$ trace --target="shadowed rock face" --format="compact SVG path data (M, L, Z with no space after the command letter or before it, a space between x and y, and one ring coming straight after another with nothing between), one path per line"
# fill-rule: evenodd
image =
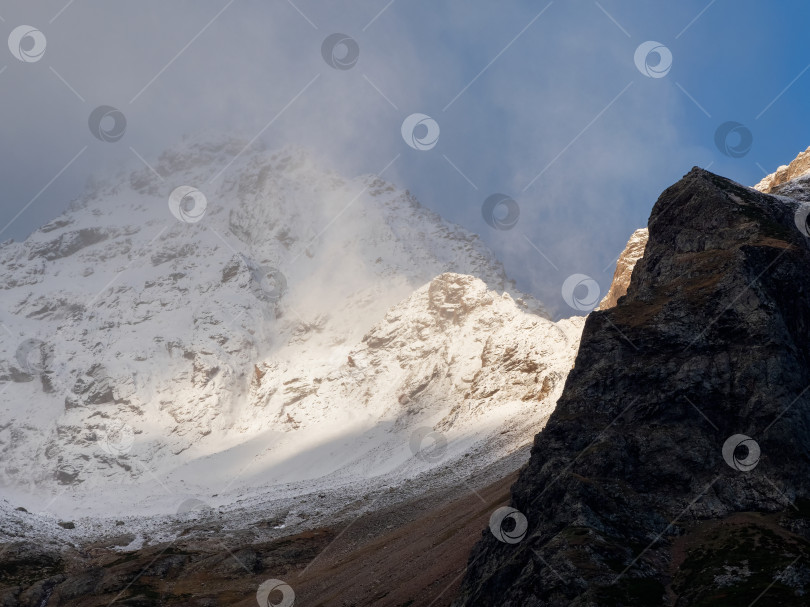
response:
M806 605L810 586L810 334L810 245L794 224L795 203L763 194L697 168L663 193L651 212L647 248L634 270L627 294L611 309L595 312L588 317L575 364L556 409L544 430L537 435L530 460L512 489L512 505L528 518L527 536L517 544L500 543L488 529L474 548L456 606L533 607L551 605L748 605L767 589L758 604ZM758 465L746 473L724 462L723 445L735 433L752 437L762 450ZM744 446L735 451L738 462L747 460Z

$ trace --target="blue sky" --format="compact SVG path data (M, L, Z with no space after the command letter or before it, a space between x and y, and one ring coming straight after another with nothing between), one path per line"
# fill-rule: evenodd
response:
M0 240L23 237L55 216L79 192L90 175L141 166L132 149L148 160L179 142L183 134L226 132L252 138L280 111L281 115L260 137L270 148L295 143L312 147L325 163L348 175L377 172L397 158L382 176L413 192L425 206L481 235L523 289L541 298L558 315L571 315L561 296L561 285L571 273L587 274L607 290L618 253L633 230L644 225L657 195L696 164L750 186L810 145L810 127L803 118L810 89L810 54L806 40L810 9L805 1L717 0L681 1L564 0L529 2L394 0L325 3L320 0L190 0L129 2L101 0L27 2L14 0L0 6L0 30L6 38L19 24L36 26L48 39L42 60L26 64L0 49L0 94L3 98L1 178L4 185ZM126 137L114 144L99 143L87 130L87 116L102 103L120 109L127 117ZM411 150L399 134L404 117L419 111L440 125L439 141L431 150ZM322 40L336 31L354 38L360 51L358 62L349 70L333 70L321 57ZM520 219L511 230L494 230L481 217L483 200L497 192L513 197L520 209ZM637 47L647 41L658 41L672 53L672 68L662 79L644 76L633 61ZM725 155L714 145L716 128L727 121L739 122L753 137L752 149L738 159ZM60 173L85 145L87 149Z

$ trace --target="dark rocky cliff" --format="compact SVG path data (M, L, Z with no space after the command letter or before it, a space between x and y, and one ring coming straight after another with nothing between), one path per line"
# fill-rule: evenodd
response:
M614 308L592 313L586 324L576 362L554 414L535 440L531 458L512 489L512 504L528 521L527 535L518 543L501 542L488 529L473 550L456 606L527 607L557 605L789 605L810 605L810 244L794 221L798 202L763 194L697 168L663 193L652 210L645 254L635 267L627 294Z

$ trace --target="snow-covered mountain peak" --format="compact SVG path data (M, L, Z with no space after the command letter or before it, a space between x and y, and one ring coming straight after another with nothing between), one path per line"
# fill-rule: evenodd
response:
M446 221L376 175L348 179L319 167L311 154L296 146L273 152L234 139L187 141L120 179L92 184L87 194L24 241L0 246L5 307L0 313L4 338L0 345L2 483L35 491L58 486L80 493L126 482L136 487L154 476L196 480L205 462L216 461L227 477L254 455L262 462L260 483L289 482L345 469L348 476L396 469L412 459L407 437L417 421L472 440L479 420L489 428L505 422L491 413L506 403L532 402L531 425L543 422L573 358L581 322L550 323L540 303L516 291L501 266L476 235ZM358 466L337 456L305 474L289 463L316 452L325 439L348 435L370 436L368 450L378 454ZM525 361L484 373L501 355ZM258 457L248 446L274 436ZM529 440L518 431L506 451ZM378 435L390 423L396 432Z

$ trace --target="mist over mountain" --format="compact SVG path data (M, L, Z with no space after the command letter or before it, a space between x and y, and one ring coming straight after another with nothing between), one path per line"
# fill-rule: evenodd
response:
M119 3L88 0L6 0L0 8L0 94L0 183L0 607L453 607L796 606L810 603L810 281L810 149L781 164L810 139L804 118L810 83L805 44L810 5L801 1L634 3L606 0L489 3L377 0L366 3L234 0Z

